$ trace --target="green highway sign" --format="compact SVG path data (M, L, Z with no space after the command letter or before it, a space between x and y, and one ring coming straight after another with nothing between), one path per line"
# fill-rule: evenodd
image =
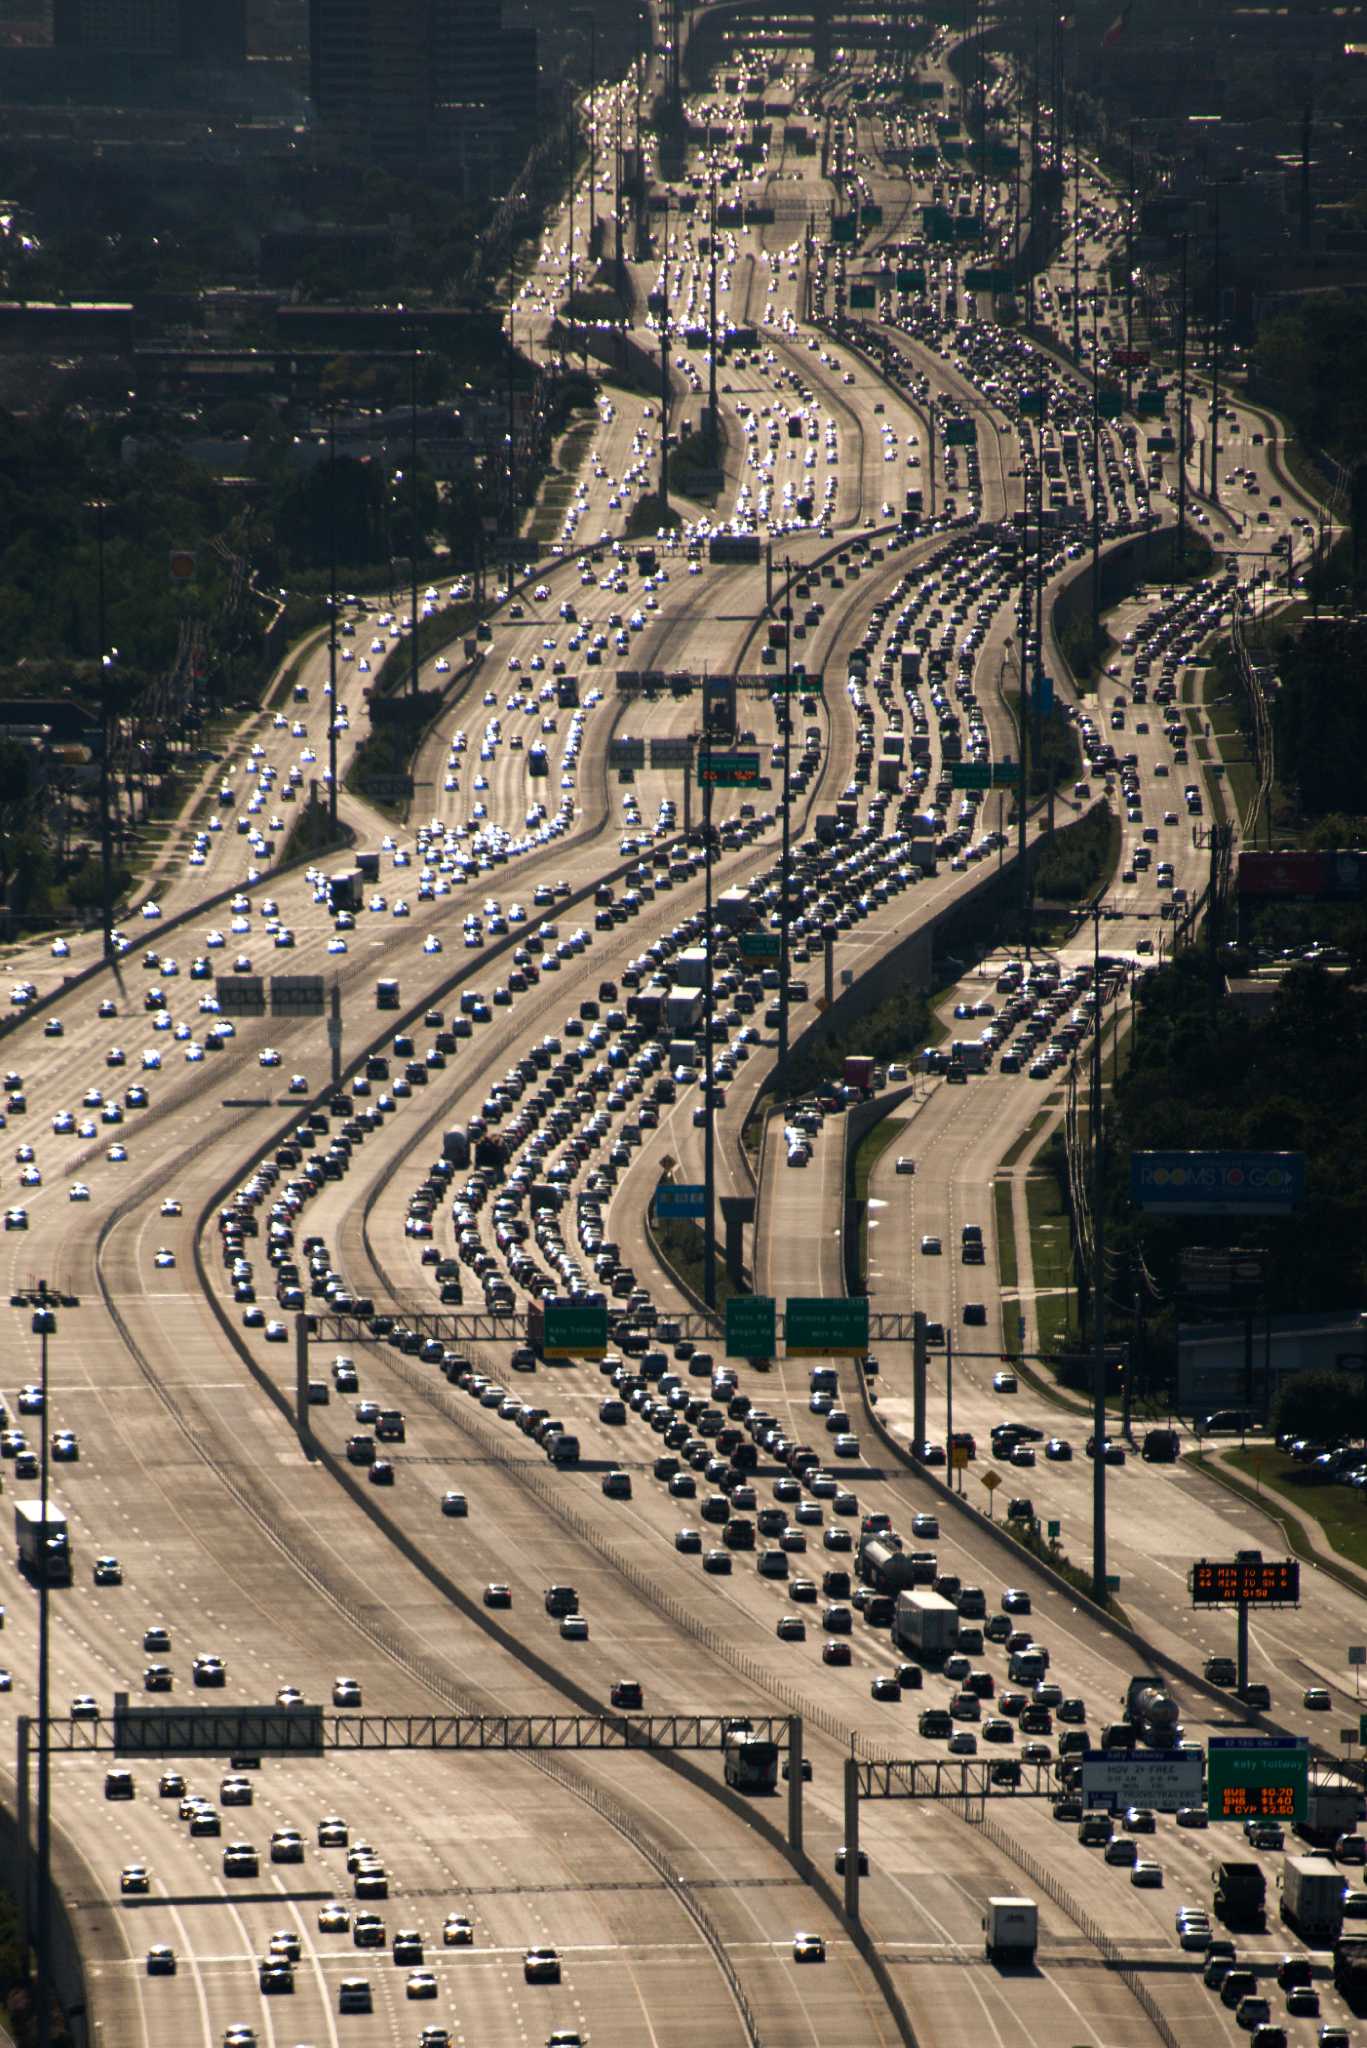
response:
M1049 1520L1046 1525L1046 1534L1049 1540L1054 1541L1059 1539L1061 1532L1061 1522L1057 1520Z
M1004 758L992 765L992 786L997 787L1018 785L1020 780L1020 764L1010 759Z
M703 751L697 755L697 779L699 787L726 788L751 788L759 785L761 771L759 754L755 752L735 753L731 752Z
M1289 1821L1304 1821L1307 1808L1309 1749L1305 1738L1258 1738L1240 1736L1211 1738L1207 1749L1208 1817L1214 1821L1239 1821L1258 1817Z
M977 432L976 422L971 419L952 419L946 423L943 437L946 446L976 446Z
M926 292L926 271L922 268L900 268L896 274L897 290L905 292Z
M834 243L841 244L853 243L856 239L857 219L853 213L834 217L831 226L831 238Z
M781 953L781 937L776 931L742 931L739 935L739 949L743 960L777 960Z
M1161 391L1141 391L1136 396L1134 409L1139 416L1158 417L1163 416L1165 400Z
M1027 390L1020 393L1018 403L1021 416L1043 417L1044 398L1041 390Z
M961 761L951 763L951 787L958 789L989 789L992 785L992 766L988 762Z
M852 283L849 292L849 302L852 309L873 309L876 304L876 290L872 284Z
M784 1339L787 1355L859 1354L867 1350L869 1338L868 1298L824 1297L790 1297L785 1302Z
M964 273L964 283L969 290L980 291L1005 292L1011 288L1011 274L1009 270L1001 267L967 266Z
M602 1356L607 1347L607 1310L605 1306L593 1306L545 1301L543 1309L543 1352L546 1359L579 1356Z
M727 1299L725 1306L725 1356L732 1358L772 1358L776 1348L776 1318L774 1297L732 1296Z
M1100 418L1118 418L1124 409L1123 392L1118 389L1102 386L1097 393L1097 410Z

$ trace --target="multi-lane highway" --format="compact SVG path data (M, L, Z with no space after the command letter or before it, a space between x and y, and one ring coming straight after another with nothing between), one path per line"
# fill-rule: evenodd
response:
M1104 1862L1048 1798L865 1802L861 1940L841 1913L846 1758L1039 1757L1051 1794L1057 1700L1094 1731L1116 1718L1138 1654L876 1444L847 1365L828 1397L800 1359L734 1366L677 1327L686 1301L645 1225L657 1180L702 1178L697 948L706 942L700 800L648 745L697 733L703 675L823 677L790 697L742 689L736 745L759 756L759 782L715 791L713 887L750 931L786 929L793 1035L818 1016L825 937L854 981L1016 857L1007 795L972 801L954 771L1018 752L1008 698L1022 661L1019 510L1040 500L1039 572L1047 594L1076 569L1094 518L1105 546L1172 515L1170 457L1142 460L1123 419L1094 434L1089 381L991 320L950 254L921 250L925 287L895 283L924 204L964 200L1002 234L1009 188L908 165L936 131L892 107L887 79L842 63L823 81L792 56L736 60L692 110L710 129L631 275L645 347L668 305L675 429L706 396L712 180L717 178L723 486L646 560L613 538L658 474L659 402L606 387L557 550L496 605L471 660L457 642L423 671L446 694L401 824L343 794L342 815L374 869L347 889L270 857L336 742L340 776L364 727L367 682L413 623L379 603L348 608L336 652L314 642L285 694L214 763L107 968L89 937L17 953L8 1039L5 1276L13 1293L45 1280L67 1298L48 1343L48 1413L34 1412L40 1340L16 1310L4 1385L12 1498L34 1497L37 1433L52 1432L52 1493L70 1521L74 1581L51 1594L57 1891L84 1965L91 2034L109 2043L532 2042L999 2043L1237 2036L1172 1925L1178 1904L1209 1905L1214 1836L1166 1816ZM1082 976L1062 1010L996 961L970 994L997 1041L967 1088L927 1082L871 1180L870 1296L960 1330L970 1300L984 1353L1003 1344L991 1176L1096 1020ZM1074 717L1087 757L1067 814L1110 795L1125 831L1106 949L1129 971L1146 966L1170 895L1198 893L1212 794L1186 758L1186 661L1235 601L1226 583L1138 596L1110 623L1118 655ZM842 1293L843 1113L778 1106L755 1159L742 1129L777 1059L778 973L745 960L731 928L714 932L717 1185L759 1198L745 1259L757 1292ZM1228 1504L1188 1471L1130 1463L1114 1477L1113 1553L1131 1620L1180 1665L1224 1645L1181 1607L1185 1559L1232 1544ZM995 1621L960 1671L910 1661L851 1597L861 1527L872 1514L928 1548ZM324 1706L339 1746L240 1769L223 1753L119 1760L71 1732L108 1727L116 1693L138 1704ZM658 1758L594 1748L460 1751L434 1743L431 1718L640 1712L707 1716L705 1746ZM783 1798L748 1800L723 1783L722 1719L804 1719L806 1856L785 1853ZM1347 1596L1316 1585L1304 1615L1272 1617L1255 1642L1286 1726L1314 1729L1294 1692L1338 1677L1320 1642L1353 1629ZM612 1306L609 1354L549 1365L521 1346L529 1302L599 1289ZM583 190L548 230L513 311L538 352L587 249ZM323 975L342 1002L341 1082L319 1017L243 1014L215 985L271 974ZM1075 1530L1085 1511L1084 1425L1023 1393L1005 1411L1072 1434L1077 1454L1019 1479ZM1041 1906L1038 1970L1005 1978L982 1954L987 1898L1025 1891ZM7 1726L35 1713L36 1601L18 1576L6 1604ZM1003 1407L988 1361L957 1366L954 1423L985 1439ZM396 1322L443 1306L484 1320L417 1348L358 1322L364 1301ZM1050 1654L1043 1693L1010 1703L1006 1613ZM1243 1720L1233 1702L1198 1686L1178 1695L1188 1742ZM910 1438L907 1359L886 1357L879 1414ZM306 1429L297 1412L296 1315L341 1315L308 1351ZM884 224L849 246L822 225L856 191ZM779 822L787 718L795 861L784 901ZM751 562L709 559L720 531L759 543ZM984 1225L984 1264L961 1268L959 1234ZM1262 432L1235 406L1225 450ZM1223 500L1200 517L1246 545ZM1116 203L1092 172L1101 241ZM1064 685L1045 602L1042 658ZM780 610L764 610L770 543Z

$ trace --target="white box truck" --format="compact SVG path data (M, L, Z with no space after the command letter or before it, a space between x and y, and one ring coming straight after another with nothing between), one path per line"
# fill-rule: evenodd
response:
M1034 1900L1023 1897L1000 1896L988 1898L983 1921L986 1960L996 1963L1030 1963L1035 1956L1038 1933L1038 1907Z

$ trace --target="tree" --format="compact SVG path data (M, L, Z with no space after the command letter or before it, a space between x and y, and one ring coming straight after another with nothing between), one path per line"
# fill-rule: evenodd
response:
M1273 1401L1273 1424L1276 1431L1323 1441L1360 1438L1367 1433L1367 1383L1362 1376L1336 1370L1311 1368L1298 1372L1282 1382Z

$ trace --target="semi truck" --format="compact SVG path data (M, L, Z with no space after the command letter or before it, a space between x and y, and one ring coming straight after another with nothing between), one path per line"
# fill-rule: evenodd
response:
M877 787L880 792L891 795L900 792L903 765L899 757L885 752L880 757L877 764Z
M1342 1779L1328 1779L1308 1784L1305 1818L1295 1823L1295 1831L1309 1842L1331 1845L1343 1834L1352 1832L1365 1813L1363 1795L1359 1788Z
M865 1093L872 1092L875 1062L872 1056L856 1055L847 1055L843 1063L842 1078L845 1085L856 1088Z
M923 1572L914 1554L907 1553L885 1535L871 1535L861 1541L858 1559L859 1578L878 1593L895 1595L926 1582Z
M1344 1880L1341 1871L1326 1856L1285 1856L1281 1880L1280 1918L1312 1948L1331 1948L1341 1932Z
M1227 1859L1216 1864L1212 1874L1213 1902L1216 1915L1229 1926L1261 1929L1265 1923L1266 1882L1261 1866L1249 1860Z
M701 989L687 989L675 988L670 992L666 1005L666 1021L670 1036L680 1036L692 1032L700 1017L703 1004L703 998Z
M380 867L380 855L378 851L361 851L356 854L355 859L356 868L362 880L369 883L378 882Z
M1350 1935L1341 1935L1334 1944L1333 1961L1333 1980L1335 1988L1355 2010L1360 2010L1363 2003L1367 2001L1367 1933L1355 1933Z
M359 869L336 870L329 878L327 886L329 908L334 914L340 911L355 912L360 906L362 879Z
M66 1587L72 1583L72 1560L69 1529L65 1512L50 1499L15 1502L15 1530L18 1568L35 1583Z
M986 1960L996 1963L1031 1963L1035 1956L1038 1933L1038 1907L1034 1900L1023 1897L1000 1896L987 1899L983 1922Z
M958 1646L959 1614L954 1604L937 1593L912 1590L898 1593L893 1633L897 1645L925 1663L938 1664Z

